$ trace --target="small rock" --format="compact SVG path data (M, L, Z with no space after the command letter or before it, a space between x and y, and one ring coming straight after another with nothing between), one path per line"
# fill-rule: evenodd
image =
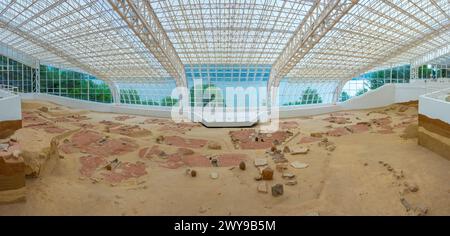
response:
M412 208L409 202L406 202L408 201L404 198L401 198L400 200L401 204L405 207L406 211L410 211Z
M331 151L331 152L335 150L336 148L336 146L334 145L330 145L326 147L326 150Z
M257 189L258 192L263 193L268 193L267 183L263 182L263 183L258 184Z
M263 166L267 165L268 164L267 159L263 158L255 158L254 160L254 164L256 167Z
M295 148L291 151L291 155L306 154L308 153L309 149L310 148L301 147L299 148Z
M394 172L394 176L398 179L400 179L404 177L403 170L399 170L401 171L396 171Z
M21 150L14 150L12 153L13 157L15 158L19 158L22 153Z
M207 212L207 208L203 207L200 207L199 209L199 213L206 213Z
M290 180L286 182L286 185L291 186L293 186L297 184L297 180Z
M164 142L164 136L161 135L156 138L156 142L160 144Z
M417 192L419 189L418 185L414 183L410 184L412 183L409 183L405 182L404 184L408 189L410 192Z
M0 143L0 150L3 151L7 151L10 145L7 143Z
M261 173L263 181L264 180L272 180L273 178L273 170L269 167L265 167L267 168L263 169Z
M219 176L220 175L216 172L212 172L211 171L210 176L212 179L217 179Z
M253 178L255 179L253 180L260 181L262 180L262 177L263 176L259 175Z
M209 142L208 147L210 149L214 150L218 150L222 149L221 145L215 142Z
M186 174L191 176L192 177L196 177L197 176L197 172L195 170L187 169L186 172Z
M48 112L49 111L48 107L42 106L44 107L40 107L38 110L42 112Z
M428 208L426 207L416 207L414 210L414 214L417 216L423 216L427 215L428 211Z
M105 166L106 170L111 171L112 169L112 168L111 164L109 164Z
M246 170L246 165L244 161L241 161L239 165L239 168L242 170Z
M276 166L276 170L280 172L284 172L283 171L288 169L287 164L277 164Z
M284 178L291 179L295 177L295 174L289 173L283 173L282 176Z
M276 152L277 151L277 147L276 146L272 146L270 150L272 152Z
M318 138L322 138L322 133L317 133L319 132L315 133L311 133L310 136L313 137Z
M310 165L309 164L298 162L300 161L295 161L291 163L291 166L297 169L301 169L306 168Z
M284 191L284 186L281 184L276 184L274 185L273 185L271 189L272 191L272 196L276 197L279 196L283 195Z
M364 163L364 166L368 166L368 163Z
M218 160L214 158L215 159L211 159L211 165L214 167L218 167L218 165L219 167Z
M283 153L278 151L276 152L272 155L272 160L273 158L274 163L284 163L288 162L288 159L285 158Z

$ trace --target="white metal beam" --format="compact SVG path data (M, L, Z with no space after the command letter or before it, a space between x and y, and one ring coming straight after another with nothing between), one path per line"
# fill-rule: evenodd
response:
M170 75L174 77L178 86L186 87L187 86L184 66L179 57L155 13L152 8L149 1L139 0L107 0L115 11L116 11L145 46L155 57Z
M332 0L323 0L321 1L316 1L309 11L307 16L305 16L303 20L296 30L293 36L273 65L271 71L268 83L268 88L273 87L277 87L281 79L313 48L334 26L354 5L358 3L358 0L346 0L342 1Z

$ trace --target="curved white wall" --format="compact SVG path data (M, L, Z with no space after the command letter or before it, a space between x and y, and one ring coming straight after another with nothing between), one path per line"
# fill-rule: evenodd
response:
M368 109L382 107L401 102L406 102L415 100L419 100L419 96L445 88L450 88L450 79L433 82L430 81L426 82L422 80L418 81L413 81L408 84L387 84L375 90L372 90L362 95L337 104L304 105L300 106L284 107L280 107L280 118L287 118L316 115L339 111L361 109ZM158 107L112 104L107 104L80 100L45 94L22 94L22 99L34 99L47 101L74 108L90 110L95 111L149 116L167 118L171 118L171 107Z

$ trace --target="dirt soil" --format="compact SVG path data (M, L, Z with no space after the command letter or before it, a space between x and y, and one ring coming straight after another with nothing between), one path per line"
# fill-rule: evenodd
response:
M240 128L209 129L197 124L175 124L169 120L127 115L92 112L72 109L46 102L32 101L23 104L23 127L13 137L29 150L37 150L50 141L52 137L74 131L59 144L60 157L52 170L41 175L27 178L26 183L27 193L26 202L0 205L0 215L450 215L450 161L418 145L415 136L401 137L406 128L417 125L417 105L396 104L385 108L342 112L294 119L281 120L281 132L290 132L286 139L281 139L276 148L282 151L286 145L291 149L308 148L308 154L273 153L269 150L271 145L250 142L265 142L274 138L243 129L243 134L252 134L241 138L253 148L243 148L240 140L232 139L230 134L239 134ZM255 158L265 159L274 171L273 180L256 180L262 168L254 167ZM285 184L282 196L272 197L271 185ZM284 155L284 166L274 163L275 155ZM268 188L267 194L259 191L257 186L266 181ZM293 168L292 162L308 164L306 168ZM245 161L245 170L239 168L240 161Z

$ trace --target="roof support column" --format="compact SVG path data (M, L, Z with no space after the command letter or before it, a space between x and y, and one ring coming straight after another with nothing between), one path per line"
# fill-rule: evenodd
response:
M110 89L112 97L113 103L117 105L121 103L120 94L120 92L114 81L108 80L106 83Z

